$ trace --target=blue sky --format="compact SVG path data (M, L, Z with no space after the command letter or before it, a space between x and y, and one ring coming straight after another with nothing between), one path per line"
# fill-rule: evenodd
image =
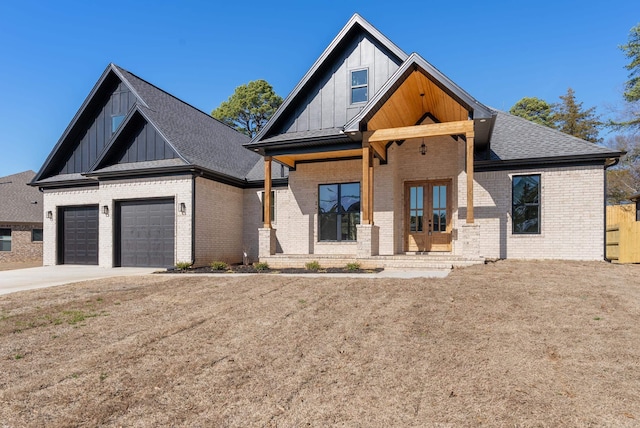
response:
M506 111L523 96L535 96L554 103L571 86L584 107L596 106L598 112L606 116L612 107L620 106L622 86L627 78L626 59L617 47L627 41L630 28L640 22L640 0L613 0L605 3L587 0L456 2L352 0L229 2L175 0L135 1L20 1L0 1L0 160L0 177L30 169L37 171L109 62L114 62L198 108L209 112L231 95L237 86L256 79L266 79L281 96L285 97L354 13L360 14L407 53L416 52L484 104Z

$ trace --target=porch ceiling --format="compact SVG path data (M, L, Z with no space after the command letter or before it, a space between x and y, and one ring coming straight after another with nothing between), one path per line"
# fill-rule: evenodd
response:
M424 74L418 70L414 70L399 86L384 104L366 124L369 131L415 125L428 113L436 120L440 122L461 121L468 119L470 112L431 80Z
M334 151L316 152L312 153L292 154L273 156L273 159L292 168L295 168L297 163L318 161L334 159L351 158L362 157L362 148L355 149Z

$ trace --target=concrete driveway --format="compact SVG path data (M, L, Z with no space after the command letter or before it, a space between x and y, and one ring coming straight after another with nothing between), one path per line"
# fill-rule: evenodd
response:
M103 268L96 266L61 265L1 271L0 272L0 295L14 292L53 286L88 280L111 277L148 274L161 269L157 268Z

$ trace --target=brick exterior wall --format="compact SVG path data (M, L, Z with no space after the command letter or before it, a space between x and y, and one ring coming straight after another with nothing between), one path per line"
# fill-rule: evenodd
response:
M103 215L100 208L99 214L99 267L114 267L113 252L115 202L124 200L173 197L177 208L182 201L186 206L186 216L176 210L175 225L175 247L174 252L176 261L192 261L192 242L191 238L192 218L192 179L189 175L169 178L123 180L100 182L99 187L64 189L52 189L44 191L44 212L53 211L53 220L45 218L43 223L44 235L43 262L45 266L57 264L57 235L58 207L85 205L97 205L101 207L105 205L109 206L109 215Z
M380 165L376 159L374 169L374 224L379 227L379 254L383 256L404 253L404 185L405 181L452 179L452 227L453 231L452 254L463 256L479 251L479 255L486 258L582 259L589 260L600 260L604 258L603 239L604 216L603 211L604 171L602 166L585 166L476 173L474 189L475 223L478 227L466 229L466 204L465 142L448 137L426 138L427 153L424 157L418 153L422 139L405 141L400 147L394 144L389 148L387 165ZM291 254L338 254L356 256L357 243L318 242L317 219L318 184L361 182L362 165L360 160L343 161L299 164L296 170L290 173L288 190L280 190L276 198L277 212L274 227L276 231L278 253ZM511 177L515 174L541 174L541 235L514 235L511 231ZM249 219L256 216L245 210L245 243L249 234L257 236L256 226ZM463 236L466 232L480 237L479 248L468 248L472 244ZM245 193L245 208L249 197L260 220L260 200Z
M476 223L480 225L480 254L487 258L548 259L602 260L604 256L604 171L603 166L575 166L558 168L502 171L476 173L474 191ZM513 235L512 230L511 207L511 176L525 174L541 174L541 233L537 235Z
M11 251L0 251L0 263L29 262L41 262L43 257L43 241L32 242L32 229L43 229L43 224L8 224L0 223L0 228L4 228L11 229Z
M207 265L213 261L223 261L229 263L242 263L244 247L243 242L243 215L255 217L255 213L243 212L244 204L244 193L242 189L199 177L196 180L195 245L196 249L195 266Z

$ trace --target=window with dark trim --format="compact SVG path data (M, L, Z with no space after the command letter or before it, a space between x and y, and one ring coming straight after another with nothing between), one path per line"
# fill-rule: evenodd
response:
M328 184L319 185L318 216L318 237L319 241L357 241L356 229L356 225L360 223L360 182L354 183Z
M640 199L638 200L636 200L636 221L640 221Z
M513 234L540 234L540 219L541 215L540 204L540 185L541 175L521 175L512 177L512 212Z
M271 221L275 223L275 191L271 190L271 207L270 211ZM264 222L264 213L265 197L265 193L263 190L261 193L262 208L261 213L262 218L262 222Z
M11 230L10 228L0 228L0 251L11 251L11 243L12 239Z
M368 102L368 70L366 69L357 70L351 71L351 104L357 103Z
M43 229L32 229L32 242L42 242L43 240Z

